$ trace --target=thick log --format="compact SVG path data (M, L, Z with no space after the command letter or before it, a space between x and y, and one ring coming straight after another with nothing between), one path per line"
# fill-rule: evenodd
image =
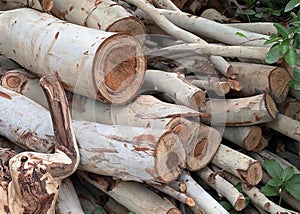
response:
M41 76L51 73L58 73L65 89L96 99L106 102L118 104L122 104L128 102L138 91L143 81L146 64L142 49L138 41L127 35L101 31L65 22L45 13L41 13L31 9L23 8L0 13L0 27L3 31L0 41L0 53L15 60L25 68ZM28 35L24 38L18 37L13 37L10 35Z
M260 127L256 126L252 126L234 127L230 127L226 126L223 132L223 137L228 140L241 147L247 149L245 150L251 151L256 148L257 148L259 144L261 141L262 135L262 131Z
M83 171L79 171L78 175L85 180L109 195L111 197L121 204L137 214L151 214L155 213L160 214L181 214L181 212L173 205L165 201L159 196L141 184L133 182L116 181L109 177L102 176L89 173Z
M254 148L251 150L255 152L259 152L261 151L269 145L269 140L268 136L267 138L263 136L262 136L260 141L255 148Z
M84 214L84 212L82 208L78 197L74 186L70 178L67 178L63 180L60 186L58 197L56 203L56 205L55 212L61 214Z
M53 0L1 0L0 3L0 10L9 10L18 8L23 7L28 7L42 11L48 12L52 9L54 4Z
M300 121L295 120L289 117L282 114L278 114L277 118L273 121L266 123L265 125L270 128L289 137L298 141L300 141Z
M226 101L222 99L210 99L203 103L201 107L200 112L206 113L211 115L212 117L209 121L210 123L218 125L235 126L247 126L251 125L264 123L269 122L275 120L277 114L277 110L276 105L269 94L265 93L266 94L262 94L249 97L233 99L226 99ZM203 118L204 121L208 118Z
M142 22L137 18L130 13L123 7L117 3L113 1L108 0L100 1L70 1L72 0L64 1L54 0L54 6L51 12L59 18L75 24L76 24L105 31L116 32L123 32L133 36L140 35L135 37L142 42L145 38L146 31L144 26Z
M136 127L120 126L113 126L90 122L80 121L72 121L76 131L76 137L79 144L81 157L80 168L97 173L119 177L120 179L129 180L160 182L167 183L177 178L180 172L180 168L184 167L186 158L186 153L180 137L174 131L158 129ZM0 133L20 145L35 150L49 151L54 146L53 141L53 132L50 125L50 117L48 112L36 103L21 95L3 88L0 92L1 107L0 116L1 120ZM32 123L36 120L37 114L40 122ZM40 138L44 145L38 144ZM15 115L21 115L18 117L14 120ZM26 106L23 109L19 107Z
M248 63L232 62L230 63L233 67L234 73L236 75L236 79L243 85L243 90L238 93L239 95L246 96L250 96L263 93L269 93L273 99L277 103L282 103L286 99L289 89L288 83L292 80L292 78L289 73L285 68L281 67L269 66L267 65Z
M260 34L268 35L275 34L277 33L277 29L274 27L274 23L270 22L252 22L250 23L235 23L225 24L229 26L230 26L247 31L248 31Z
M157 70L147 70L146 72L144 85L142 87L142 91L151 91L155 90L166 93L169 96L174 100L174 102L194 109L199 110L202 104L205 99L206 92L193 85L184 79L184 77L179 74L172 73L168 73L163 71ZM182 90L178 90L179 87Z
M296 99L289 97L286 98L284 102L279 105L278 108L282 114L283 114L295 120L299 120L299 119L300 101Z
M214 189L221 195L225 197L231 204L234 208L235 210L240 211L246 207L246 200L242 193L241 193L230 183L221 176L220 177L220 172L215 172L210 169L210 168L206 167L196 172L199 177L208 185Z
M8 187L8 195L9 209L10 213L45 213L49 214L54 212L56 200L58 195L59 187L63 179L69 176L77 169L79 162L79 153L66 98L64 91L58 79L54 76L46 76L41 79L41 84L43 88L49 104L50 112L56 141L55 146L55 153L47 154L32 152L23 152L16 155L9 160L9 171L12 179ZM32 190L32 184L36 185L33 192Z
M260 162L248 156L222 144L221 144L211 163L227 171L236 176L244 182L245 182L250 185L256 185L261 181L262 177L262 170Z
M206 213L220 213L224 214L228 213L213 197L209 194L191 177L188 172L184 170L178 179L180 181L184 181L187 187L186 194L193 198L198 206Z

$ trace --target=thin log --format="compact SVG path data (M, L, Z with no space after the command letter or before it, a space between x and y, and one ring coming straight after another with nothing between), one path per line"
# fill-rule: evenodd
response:
M282 103L286 98L288 94L289 88L288 83L293 79L289 73L285 68L281 67L269 66L267 65L248 63L232 62L230 63L233 67L234 73L236 75L236 79L242 84L244 88L237 94L244 96L251 96L256 94L265 93L269 93L273 99L277 103Z
M298 119L297 117L300 109L300 101L291 97L287 97L284 102L279 105L278 107L281 113L295 120L299 120Z
M186 183L187 187L186 194L193 198L198 206L206 213L224 213L222 214L228 213L213 197L209 194L191 177L187 171L183 171L178 179L179 181L183 181Z
M12 180L9 184L8 189L8 193L9 209L10 213L54 213L55 205L58 194L60 184L63 179L69 176L77 169L79 162L79 152L72 124L67 101L64 91L58 79L54 76L46 76L41 79L41 84L43 88L49 104L51 117L56 140L55 153L47 154L32 152L23 152L16 155L9 160L9 169ZM34 191L31 190L33 182L35 185Z
M186 188L187 188L185 183L183 182L175 181L173 181L168 184L168 185L175 190L183 193L186 192Z
M143 42L145 38L146 30L143 24L139 19L134 16L123 7L117 3L109 0L99 1L93 2L95 1L64 1L54 0L54 6L51 12L56 16L61 19L65 20L72 23L100 30L114 32L122 32L126 33L130 35L140 35L135 38Z
M174 1L169 0L153 0L154 5L160 8L172 10L176 11L180 11L180 9L176 6L177 5L172 2Z
M201 37L210 38L226 44L235 45L261 46L263 46L265 41L269 39L268 35L259 34L243 30L226 25L215 22L201 17L186 13L178 11L173 11L162 9L158 9L159 13L164 16L173 23L182 28L189 31L193 32ZM246 36L242 37L235 34L239 32ZM209 28L206 26L210 26Z
M52 9L54 4L53 0L1 0L0 3L0 10L9 10L24 7L28 7L42 11L48 12Z
M277 34L277 30L274 26L274 23L270 22L252 22L250 23L234 23L226 24L226 25L240 29L247 31L248 31L260 34L269 35L273 34Z
M243 210L246 206L246 200L242 193L239 192L234 186L221 176L220 177L219 172L215 172L210 169L210 168L206 167L196 172L197 175L208 185L214 189L221 195L225 197L231 204L234 208L235 210L239 211Z
M269 122L275 120L277 114L277 110L276 105L269 94L265 93L266 94L262 94L249 97L233 99L226 99L226 101L223 99L210 99L203 103L201 107L200 112L208 114L213 117L208 121L213 124L231 126L247 126L251 125L264 123ZM207 118L202 118L203 120L207 120Z
M56 204L55 212L61 214L84 214L84 212L82 208L74 186L70 178L67 178L63 180L60 186L60 188Z
M262 178L262 170L260 162L252 158L229 147L222 144L221 144L211 163L231 173L236 176L244 182L245 182L250 185L257 185L260 181Z
M272 201L267 198L257 187L253 186L248 186L248 185L244 183L240 183L242 184L242 190L250 199L255 205L270 213L281 213L296 214L297 212L289 210L280 206L276 204ZM235 185L241 182L239 179L233 176L228 173L225 173L225 178L230 181L233 185Z
M58 73L65 89L96 99L106 102L117 104L123 104L129 101L138 91L143 81L146 64L142 49L138 41L127 35L101 31L65 22L45 13L26 8L0 12L0 28L4 30L0 40L0 53L15 60L23 67L41 76L51 73ZM28 35L24 38L18 37L11 37L11 35ZM79 39L78 35L85 40ZM68 53L66 56L66 49Z
M102 176L84 172L79 170L78 175L85 180L101 190L117 201L128 209L135 212L137 214L151 214L155 213L160 214L180 214L181 212L173 205L164 201L162 198L141 184L133 182L116 181L109 177Z
M226 126L223 132L223 137L228 140L241 147L247 149L245 150L251 151L256 148L258 147L258 145L261 141L262 135L262 131L260 127L256 126L252 126L234 127L230 127Z
M229 86L228 82L222 81L218 81L202 80L197 79L193 80L189 80L192 84L204 90L211 91L215 92L217 95L222 96L226 95L230 90L230 84Z
M183 30L175 25L171 22L164 16L160 14L156 8L152 6L149 2L145 0L141 1L137 0L126 0L126 2L134 4L139 8L143 10L159 27L170 35L176 38L186 42L190 42L206 44L208 43L197 36L187 31ZM212 59L215 66L226 76L230 77L232 74L232 69L230 65L226 61L224 58L217 56L211 56L210 59Z
M289 137L298 141L300 141L300 121L294 120L291 118L280 113L279 113L277 117L274 121L269 122L265 124L268 127Z
M157 70L147 70L145 77L145 81L142 87L142 91L151 91L155 90L166 93L168 95L174 100L174 102L194 109L198 111L202 104L205 99L206 92L193 85L184 79L184 77L179 74L172 73L168 73L163 71ZM178 90L179 87L182 90Z
M167 194L178 201L188 205L189 206L195 206L195 202L193 198L188 196L185 194L181 192L179 192L175 190L169 186L165 185L158 185L152 184L151 186L160 191L166 194Z

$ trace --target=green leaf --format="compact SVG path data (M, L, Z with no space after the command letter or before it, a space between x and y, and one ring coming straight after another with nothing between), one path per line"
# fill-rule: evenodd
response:
M300 0L290 0L287 4L284 10L284 12L287 12L294 9L296 7L300 5Z
M273 10L271 14L275 16L280 16L281 15L281 11L279 10Z
M277 177L274 177L270 179L267 184L274 187L278 187L282 185L283 184L283 180L281 178Z
M260 13L255 14L255 17L259 19L261 19L263 17L263 13L262 12Z
M271 38L265 41L264 44L265 45L270 44L274 42L276 42L282 39L281 37L277 37L273 38L271 40Z
M224 209L228 211L234 207L227 201L221 201L219 202Z
M281 56L281 50L279 44L276 44L272 46L269 50L266 56L266 59L265 59L267 63L272 64L278 61Z
M279 34L283 36L283 38L288 38L289 33L287 28L282 25L278 23L275 23L273 24L274 26L277 30Z
M294 69L293 72L293 78L296 82L300 82L300 70L298 69Z
M247 15L254 15L257 13L255 11L250 9L246 9L244 13Z
M300 200L300 174L295 174L287 181L286 186L286 190L294 197L298 200Z
M276 160L272 159L266 159L268 160L264 160L264 164L269 175L274 178L275 177L281 177L281 176L283 169L281 166Z
M296 64L298 59L297 53L295 49L294 48L290 48L285 54L285 59L288 64L292 67L295 67Z
M95 210L95 214L103 214L104 213L104 209L101 207L97 207Z
M240 37L248 38L246 35L240 32L237 32L234 34Z
M295 85L294 83L293 87L295 90L300 90L300 83L299 82L295 82Z
M278 194L278 192L276 188L269 185L266 185L262 187L261 190L266 196L277 196Z
M282 178L284 181L288 181L294 174L294 168L291 166L289 166L283 170L282 174Z
M235 186L236 189L241 193L242 193L242 183L240 182L238 182Z
M135 214L135 212L131 211L127 214Z
M297 34L294 34L293 43L293 47L296 49L300 49L300 34L299 33L295 33Z
M90 210L84 210L84 214L92 214L94 213Z

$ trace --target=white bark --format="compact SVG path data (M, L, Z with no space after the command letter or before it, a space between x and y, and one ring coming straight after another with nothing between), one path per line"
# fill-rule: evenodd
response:
M179 181L183 181L185 182L187 187L186 194L193 198L194 198L195 201L197 205L199 205L202 210L206 213L218 213L223 214L228 213L217 201L200 186L186 171L185 172L184 170L178 179Z
M57 197L55 212L61 214L84 214L84 212L82 209L79 199L75 190L75 188L72 182L69 178L67 178L63 180L60 186L59 190L58 199Z
M153 0L154 5L161 8L166 9L177 11L182 11L170 0Z
M274 23L270 22L252 22L250 23L234 23L226 24L226 25L240 29L247 31L248 31L260 34L269 35L273 34L277 34L277 30L274 26Z
M288 71L282 67L269 66L267 65L248 63L232 62L230 63L233 67L233 71L236 76L236 79L242 84L244 88L237 94L244 96L250 96L261 93L269 93L273 99L277 103L281 103L286 99L289 89L288 83L292 80L292 78Z
M154 214L152 213L161 214L182 214L173 204L168 203L159 196L141 184L133 182L115 181L108 177L108 178L99 175L95 175L89 174L83 171L79 171L78 175L93 185L109 195L111 197L124 206L129 210L133 211L137 214Z
M129 13L127 10L117 3L109 0L97 1L90 0L86 1L76 1L68 0L66 1L54 0L54 7L51 11L54 15L66 21L84 26L101 30L105 31L118 32L123 32L127 33L131 35L141 35L136 37L138 40L143 41L145 38L146 30L141 21Z
M200 80L189 80L192 84L204 90L211 91L215 92L217 95L222 96L226 95L230 90L230 85L226 82L222 81L218 81Z
M262 131L260 127L256 126L245 126L241 127L225 127L224 131L223 132L223 137L228 140L241 147L246 149L246 150L250 151L256 148L260 142L262 137Z
M0 10L9 10L18 8L23 7L28 7L39 10L43 11L48 12L52 9L54 4L53 0L1 0L0 3Z
M198 110L201 106L205 98L206 92L193 85L184 79L184 77L179 74L171 73L166 72L158 70L146 70L145 80L142 89L143 92L152 91L154 90L165 93L173 99L175 103L176 103Z
M0 12L0 27L3 31L0 41L0 53L15 60L25 68L41 76L51 73L57 73L62 81L65 89L96 99L117 104L127 103L137 93L143 81L146 64L142 49L138 41L131 37L126 35L96 30L65 22L45 13L26 8ZM27 35L23 37L13 37L10 35Z
M241 179L242 181L247 183L251 185L256 185L261 181L262 177L262 170L260 162L252 158L229 147L222 144L221 144L211 163L227 171Z
M206 167L196 172L199 177L208 185L217 191L220 195L225 197L231 204L234 208L235 210L239 211L245 208L246 206L246 200L242 193L241 193L230 183L216 172L212 171L210 168Z
M190 14L182 12L166 10L162 9L158 9L159 13L163 15L173 23L178 26L184 29L195 33L200 36L213 39L221 42L226 44L235 45L263 46L263 44L269 37L269 36L261 34L254 33L236 28L226 25L222 24L200 17ZM247 38L236 35L237 31L244 34Z
M277 118L273 121L269 122L265 124L266 126L285 135L289 137L298 141L300 141L300 121L294 120L291 118L282 114L278 114Z

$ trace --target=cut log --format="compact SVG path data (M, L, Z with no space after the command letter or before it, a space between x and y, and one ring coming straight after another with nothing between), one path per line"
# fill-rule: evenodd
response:
M202 104L205 99L206 92L193 85L184 79L184 77L179 74L172 73L168 73L163 71L157 70L147 70L145 77L145 81L142 87L142 91L144 92L156 90L165 93L173 99L175 103L187 106L194 109L199 110ZM180 88L182 90L177 90Z
M0 10L8 10L15 9L23 7L28 7L42 11L48 12L52 9L54 4L53 0L1 0L0 3Z
M122 179L153 182L160 182L167 183L177 178L180 172L180 168L184 167L186 159L186 153L180 138L176 133L170 130L122 126L113 126L90 122L80 121L73 121L80 150L81 157L80 168L97 173L114 176ZM29 148L36 151L38 150L47 151L53 147L53 132L51 128L50 117L48 112L38 104L19 94L0 87L0 99L1 103L0 108L0 133L12 141L18 143L21 147ZM36 120L38 114L39 122L32 123ZM41 143L39 145L39 138Z
M101 30L105 31L118 32L122 32L126 33L130 35L140 35L136 37L139 41L143 42L145 38L146 31L144 25L139 19L132 15L124 8L116 2L108 0L98 1L72 1L70 0L66 1L54 0L54 6L51 12L56 16L61 19L66 21L84 26Z
M226 25L222 24L200 17L190 14L178 11L173 11L162 9L158 9L159 13L165 16L170 21L183 29L193 32L201 37L210 38L226 44L234 45L257 46L262 46L265 41L270 38L266 35L254 33L236 28ZM246 36L244 37L235 34L239 32Z
M137 214L154 214L152 213L161 214L181 214L181 212L173 205L165 201L159 196L141 184L133 182L116 181L109 177L102 176L89 173L83 171L79 171L78 175L85 180L109 195L111 197L124 206Z
M246 200L242 193L239 192L235 187L216 172L212 171L210 168L206 167L196 172L199 177L208 185L214 189L221 195L225 197L231 204L233 206L235 210L240 211L246 207Z
M84 212L82 208L74 186L70 178L67 178L63 180L60 186L59 190L58 199L57 197L55 212L61 214L84 214Z
M117 104L123 104L132 99L139 89L143 81L146 64L142 49L138 41L127 35L101 31L65 22L45 13L41 13L31 9L23 8L0 13L0 27L3 31L0 41L0 53L15 60L25 68L41 76L51 73L58 73L65 89L96 99L106 102ZM28 35L24 38L18 37L11 37L11 35Z
M260 141L255 148L254 148L251 150L255 152L259 152L261 151L269 145L269 139L264 137L265 136L262 136Z
M192 84L204 90L211 91L212 91L217 94L217 95L222 96L226 95L230 90L231 89L229 84L227 83L229 82L221 81L200 80L194 79L196 80L189 80Z
M187 187L186 194L193 198L198 206L206 213L220 213L224 214L228 213L213 197L209 194L191 177L187 171L183 170L182 173L178 179L180 181L184 181Z
M291 118L282 114L278 114L277 118L273 121L266 123L265 125L270 128L289 137L298 141L300 141L300 121L294 120Z
M235 126L247 126L251 125L264 123L272 121L276 118L277 114L277 110L276 105L269 94L265 93L266 94L262 94L249 97L234 99L226 99L226 101L222 99L210 99L203 103L201 107L200 112L206 113L211 115L211 119L207 122L218 125ZM208 118L203 118L204 121Z
M269 35L273 34L277 34L277 30L274 26L274 23L270 22L252 22L250 23L234 23L226 24L226 25L240 29L247 31L248 31L260 34Z
M244 88L237 94L244 96L251 96L256 94L265 93L269 93L273 99L277 103L281 103L286 99L289 89L288 83L292 80L292 78L289 73L285 68L258 64L248 63L232 62L230 63L233 67L234 73L236 75L236 79L242 84Z
M223 134L223 137L228 140L241 147L247 149L245 150L251 151L256 148L258 147L258 145L261 141L262 135L262 131L260 127L256 126L245 126L243 127L225 127Z
M299 116L298 118L300 107L300 101L296 99L289 97L286 98L284 102L279 105L278 108L282 114L283 114L295 120L298 120Z
M260 162L244 154L230 148L222 144L221 144L211 163L227 171L241 179L244 183L245 182L250 185L256 185L261 181L262 177L262 170Z
M253 186L248 186L247 184L243 183L242 184L242 190L250 199L255 205L270 213L281 213L296 214L297 212L286 209L276 204L272 201L267 198L257 187ZM229 174L230 173L225 173L225 178L230 181L233 185L235 185L241 182L239 179Z
M55 205L58 194L60 184L63 179L69 176L76 170L79 163L79 153L66 98L64 91L58 80L55 76L46 76L41 79L41 83L48 101L49 105L56 142L55 147L55 153L47 154L32 152L23 152L16 155L9 160L9 171L12 179L8 187L8 191L9 213L53 213L55 209ZM33 192L32 190L32 184L36 185Z
M110 214L127 214L131 212L125 207L112 198L110 196L109 199L105 204L104 207L105 211L106 211Z

